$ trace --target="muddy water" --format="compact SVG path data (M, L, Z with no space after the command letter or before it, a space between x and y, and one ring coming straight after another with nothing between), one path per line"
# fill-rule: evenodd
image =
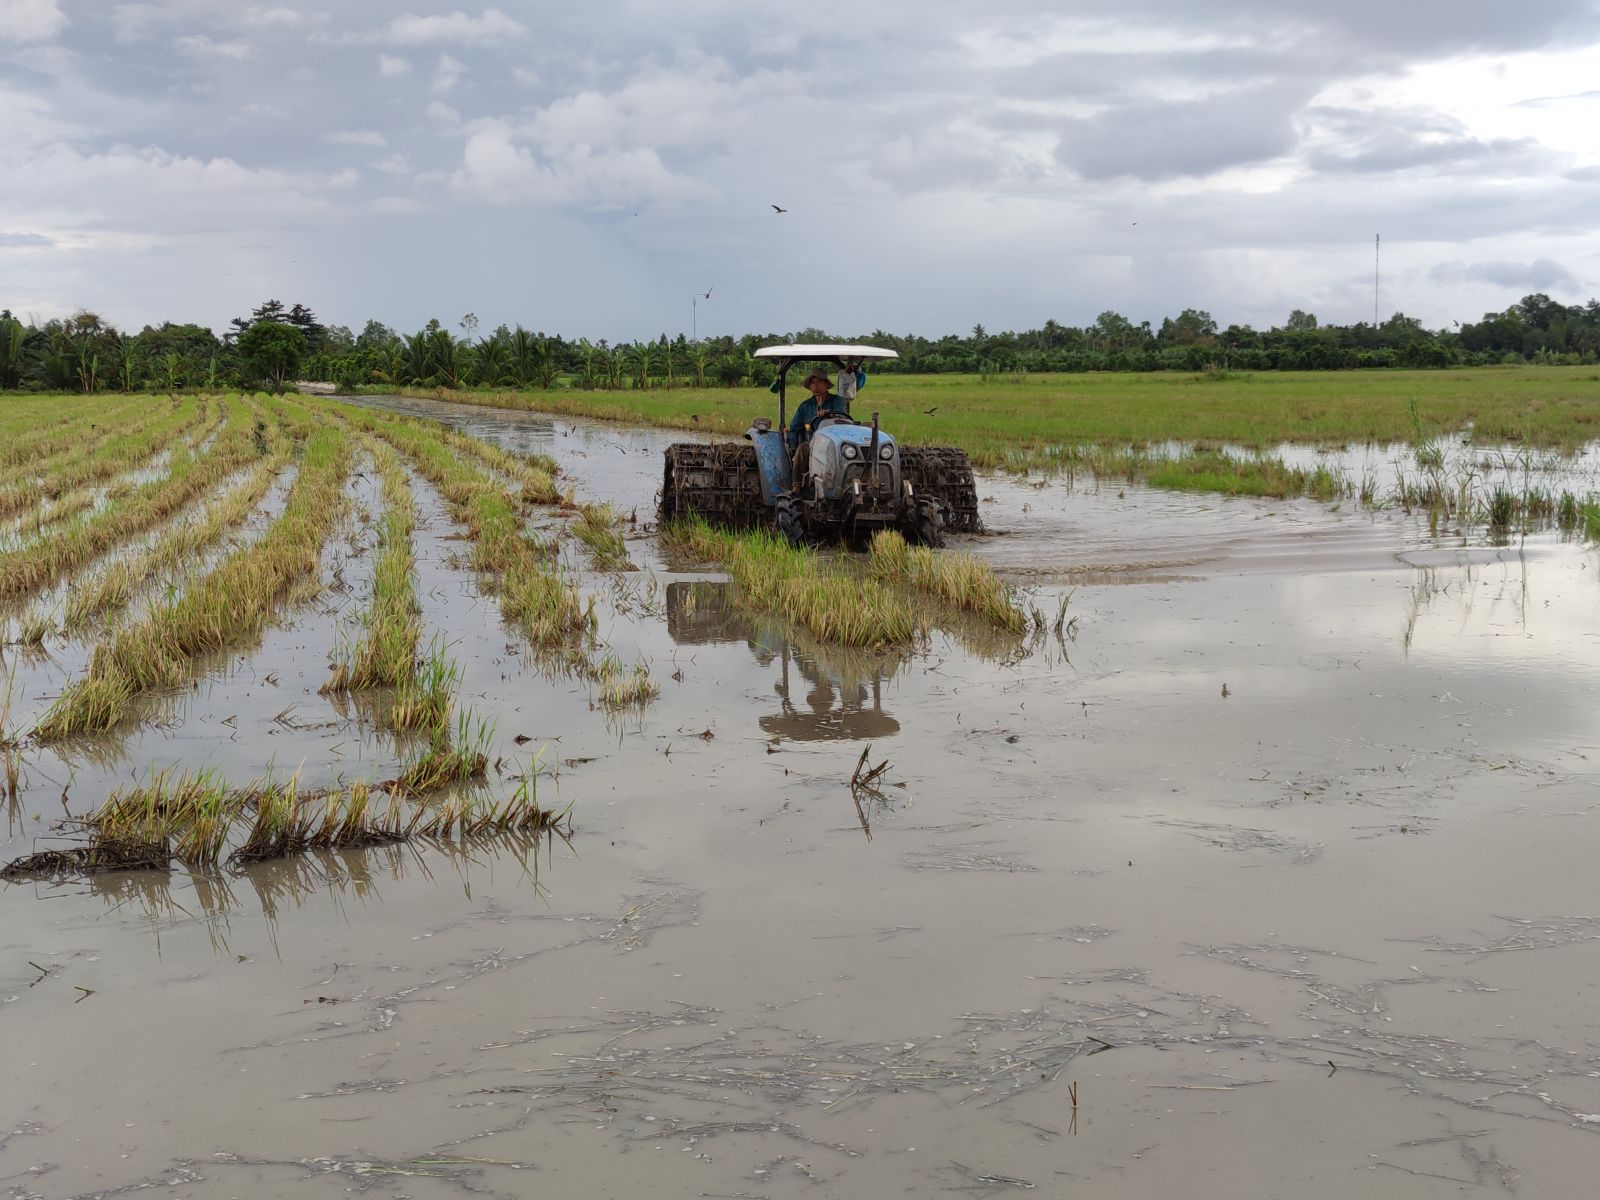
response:
M624 659L647 657L664 696L639 716L593 710L588 688L538 671L454 559L454 528L424 488L418 554L424 616L450 633L466 699L496 723L496 755L511 763L545 747L544 798L576 806L574 843L409 849L276 864L224 882L113 876L65 889L12 885L0 892L0 1177L21 1195L71 1196L148 1183L176 1196L305 1195L862 1195L935 1193L1128 1196L1588 1194L1600 1140L1600 1053L1593 1034L1600 942L1592 869L1600 746L1600 563L1594 550L1546 536L1498 547L1473 534L1438 538L1405 519L1324 508L991 478L980 488L993 537L971 540L1051 615L1070 589L1071 631L990 657L944 634L908 656L839 655L734 609L715 577L669 572L643 534L628 544L640 571L615 603L604 579L603 632ZM202 755L241 775L292 756L325 775L382 769L388 752L364 742L360 718L314 698L338 614L316 613L176 707L169 725L133 738L115 768L78 763L73 797L149 764ZM474 409L441 411L477 435L556 456L584 496L652 514L663 434ZM9 850L25 847L59 809L65 765L31 755ZM866 744L888 767L877 794L853 797L845 781ZM288 730L271 717L292 700L306 717Z

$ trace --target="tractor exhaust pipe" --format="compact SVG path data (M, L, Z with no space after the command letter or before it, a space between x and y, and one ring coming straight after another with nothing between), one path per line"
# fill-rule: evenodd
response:
M872 430L868 458L868 478L874 491L876 490L876 477L879 467L878 453L879 449L879 411L872 411Z

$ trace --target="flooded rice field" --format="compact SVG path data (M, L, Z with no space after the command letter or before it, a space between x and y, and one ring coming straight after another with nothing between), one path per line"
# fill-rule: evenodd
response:
M1600 1149L1600 906L1593 879L1600 815L1600 553L1556 533L1508 537L1355 505L1241 500L1040 478L980 478L987 535L951 541L992 564L1047 620L1020 640L950 629L901 654L843 651L737 605L722 574L666 556L651 530L666 433L386 398L369 407L436 418L499 447L553 456L577 497L635 515L625 546L635 570L595 573L571 545L562 553L595 601L599 636L624 663L644 662L662 694L645 708L608 708L591 676L554 669L503 623L439 491L414 474L416 602L460 669L460 697L487 725L491 785L540 765L540 802L570 809L573 833L317 852L222 872L127 872L0 884L0 1180L12 1196L521 1195L790 1197L894 1194L1375 1197L1588 1195ZM345 490L351 513L320 557L320 592L250 651L221 654L185 688L145 700L131 730L22 750L2 858L49 844L52 824L165 767L212 768L238 781L278 772L324 788L394 770L404 737L379 728L368 698L319 691L373 579L379 487L363 459ZM28 729L87 663L88 641L7 648L8 728Z

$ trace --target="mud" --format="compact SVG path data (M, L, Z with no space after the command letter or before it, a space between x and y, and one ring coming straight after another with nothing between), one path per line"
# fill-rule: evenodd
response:
M455 555L462 545L435 495L419 485L419 597L464 669L463 700L492 720L503 773L543 750L542 799L575 808L576 838L319 855L210 880L148 873L0 889L0 1177L16 1195L76 1196L149 1186L175 1196L296 1195L1002 1195L1383 1197L1588 1194L1600 1140L1600 1049L1593 1032L1600 933L1592 886L1600 725L1600 554L1551 533L1495 546L1481 531L1439 535L1403 515L985 476L978 492L992 537L964 539L1053 614L1062 595L1077 623L996 658L953 633L903 655L839 654L737 610L717 576L669 570L647 531L629 538L638 573L581 580L602 599L602 634L625 661L644 655L664 695L624 718L595 709L588 687L533 664ZM304 763L308 776L370 776L395 760L358 711L317 696L331 642L364 588L360 565L344 565L348 589L217 672L103 760L25 752L6 853L30 849L53 817L152 765L214 763L235 777ZM553 454L588 499L653 516L660 448L683 435L402 401L500 444ZM890 765L875 796L851 795L850 774L865 746ZM14 695L13 723L40 705L33 684Z

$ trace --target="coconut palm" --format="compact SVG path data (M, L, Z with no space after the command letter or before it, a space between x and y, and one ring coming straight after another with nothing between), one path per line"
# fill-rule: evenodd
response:
M481 386L499 386L513 379L512 363L513 355L509 338L497 332L480 340L473 353L476 382Z

